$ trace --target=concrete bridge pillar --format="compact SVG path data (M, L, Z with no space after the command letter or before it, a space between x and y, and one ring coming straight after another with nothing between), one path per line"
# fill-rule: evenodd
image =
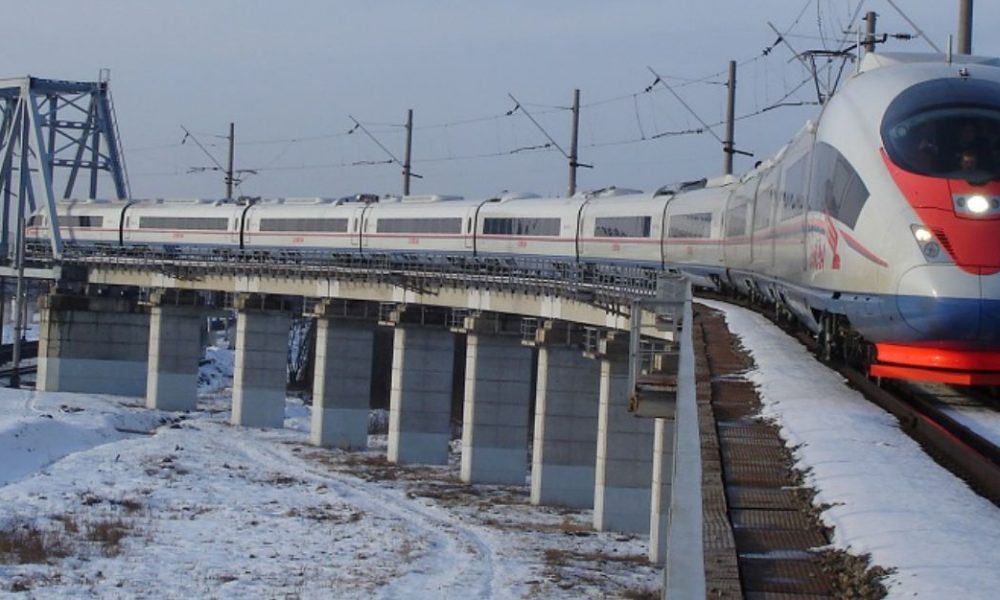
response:
M206 308L197 306L197 297L164 290L156 290L150 296L149 344L146 402L148 408L169 411L180 411L195 410L197 401L198 366L203 353L203 337L207 316Z
M599 531L615 531L629 533L648 533L650 526L651 483L654 442L654 419L640 418L628 411L630 391L628 387L629 363L627 336L612 331L600 343L600 365L601 375L597 443L596 480L594 499L594 527Z
M530 413L533 350L520 344L520 319L503 319L499 314L486 317L470 317L466 319L464 330L467 334L461 465L461 479L466 482L496 483L524 485L528 473L527 462L528 428Z
M38 365L36 389L40 391L55 391L112 394L130 396L142 396L146 393L149 335L149 314L135 300L122 297L94 296L73 296L56 293L41 297Z
M284 421L287 380L288 341L291 318L280 304L280 300L252 295L237 298L237 338L235 350L235 367L233 381L232 424L250 427L273 428L283 428Z
M424 308L420 308L420 317L409 317L404 323L402 310L389 320L395 324L391 382L388 445L388 461L401 464L447 464L449 448L453 366L455 347L455 335L444 327L444 316L424 312Z
M375 320L366 318L368 303L324 302L316 306L317 330L314 375L311 438L313 445L346 449L367 449Z
M538 332L541 343L539 351L531 479L531 500L532 504L561 505L578 508L592 508L594 497L596 449L600 372L597 362L585 357L580 348L573 344L548 343L548 339L557 336L554 329L543 329Z

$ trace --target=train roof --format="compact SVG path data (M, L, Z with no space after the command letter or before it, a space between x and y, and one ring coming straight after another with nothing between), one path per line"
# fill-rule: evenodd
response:
M934 53L869 52L863 57L859 71L863 73L884 67L903 64L926 63L933 63L948 64L947 55ZM979 64L989 66L1000 67L1000 58L973 55L951 54L951 64Z

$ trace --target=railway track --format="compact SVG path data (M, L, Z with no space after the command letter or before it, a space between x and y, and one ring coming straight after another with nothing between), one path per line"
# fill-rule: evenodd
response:
M997 400L976 390L939 386L927 386L900 381L872 378L857 368L838 359L824 360L819 357L818 341L808 332L775 318L772 311L760 311L758 307L732 298L709 293L698 295L739 305L762 314L806 346L821 362L839 373L867 398L896 417L902 430L923 446L937 462L965 481L978 493L1000 507L1000 447L950 416L940 395L964 394L998 411Z
M919 384L892 381L879 384L855 370L846 368L838 370L868 397L897 417L903 430L927 448L934 458L964 480L978 493L1000 507L1000 447L949 415L945 404L941 402L940 393ZM950 388L950 393L964 394L971 399L974 395Z

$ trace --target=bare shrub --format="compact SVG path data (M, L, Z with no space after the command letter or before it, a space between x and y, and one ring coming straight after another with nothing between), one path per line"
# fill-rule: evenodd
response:
M14 563L18 564L43 563L52 559L66 557L69 553L69 544L62 533L42 529L33 523L23 522L17 522L10 526L0 530L0 563Z
M107 516L85 523L85 540L99 544L104 555L110 557L117 556L121 551L121 542L132 529L132 524L118 516Z

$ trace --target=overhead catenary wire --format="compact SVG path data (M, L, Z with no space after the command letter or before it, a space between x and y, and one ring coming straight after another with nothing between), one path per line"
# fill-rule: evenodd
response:
M348 131L342 131L319 134L276 138L240 140L235 144L241 147L263 145L306 143L348 137L357 130L353 128ZM431 130L470 125L510 118L514 113L510 111L504 113L465 118L452 121L413 126L413 130ZM698 84L725 86L727 82L716 80L726 72L719 71L700 77L686 77L666 74L662 75L662 79L681 82L673 86L676 89ZM640 91L617 95L581 104L581 110L623 101L632 102L635 97L641 94L657 93L651 86ZM385 122L358 121L365 125L370 134L395 133L406 127L402 124ZM568 107L531 103L524 103L528 106L543 106L547 109L532 112L533 116L538 116L567 111ZM184 144L165 144L126 149L131 152L142 152L180 147ZM740 67L764 58L778 42L774 43L762 52L738 62ZM227 136L213 133L192 131L191 133L227 140ZM207 147L216 147L215 143L202 143ZM391 129L377 130L372 127L385 127Z
M512 94L507 93L511 100L515 102L515 111L519 108L532 123L538 128L554 147L558 149L560 153L562 153L565 158L570 159L570 156L538 122L530 113Z
M685 77L659 73L650 69L659 81L638 91L616 94L580 105L581 111L620 102L622 127L628 123L624 119L625 111L631 113L632 126L637 135L619 138L589 135L589 142L580 146L584 148L597 148L650 142L672 137L708 134L720 141L714 129L723 123L709 123L693 112L692 105L676 91L690 85L725 85L719 78L721 71L698 77ZM392 164L401 165L401 161L378 136L400 132L404 126L389 122L356 120L351 116L354 126L352 130L272 139L242 140L238 145L283 144L273 157L260 163L254 172L330 168L359 168ZM498 136L496 152L453 152L449 144L447 154L416 159L414 163L426 163L511 157L526 153L558 152L568 159L566 151L544 128L550 124L537 116L567 111L566 107L553 104L520 102L511 95L515 108L505 112L417 126L413 129L441 129L494 122L515 118L517 112L522 112L545 137L548 142L540 144L516 144L517 133L513 134L515 143L506 148ZM771 61L766 60L778 45L786 45L811 75L801 81L785 81L785 93L775 101L766 94L761 102L753 102L755 110L738 115L735 119L742 121L780 108L815 105L819 103L793 98L810 79L816 79L836 71L836 64L819 65L817 60L811 66L788 42L789 38L807 39L809 37L789 32L808 13L812 0L807 0L789 29L783 32L773 28L777 39L756 54L741 61L739 66L763 60L764 70ZM390 158L386 160L356 160L303 162L299 164L280 164L293 147L303 143L348 137L363 128L364 133ZM662 132L656 118L664 113L652 102L652 96L663 89L669 92L699 121L700 127L686 127L681 123ZM830 35L829 27L841 25L826 7L816 6L817 27L826 25L818 39L826 45L846 41ZM184 143L149 146L135 149L139 151L153 151L180 147ZM853 8L852 23L861 10L864 0L848 1L848 12ZM200 151L210 156L208 148L216 145L197 140ZM651 99L648 111L639 106L642 96ZM158 172L142 173L143 176L184 174L176 172L172 173ZM216 171L221 169L220 163L211 156ZM907 18L908 22L926 39L922 32ZM543 108L529 112L524 106ZM826 80L816 84L828 88ZM224 138L216 134L205 134L213 137Z
M891 7L917 32L918 36L922 38L938 53L943 53L943 52L902 10L895 4L894 0L886 0Z
M704 127L706 131L716 139L719 143L723 143L722 139L715 133L711 126L709 126L685 100L666 83L652 67L647 66L647 68L656 78L652 85L659 83L665 87L684 107Z
M218 170L222 171L226 170L221 164L201 143L193 134L182 125L181 129L186 133L180 144L184 144L187 139L191 139L204 154L214 163Z
M390 157L392 162L398 165L402 168L407 169L406 165L399 159L383 144L360 122L349 114L349 118L355 123L355 129L359 129L380 148L386 154ZM418 179L422 179L422 176L415 173L409 172L410 176Z

